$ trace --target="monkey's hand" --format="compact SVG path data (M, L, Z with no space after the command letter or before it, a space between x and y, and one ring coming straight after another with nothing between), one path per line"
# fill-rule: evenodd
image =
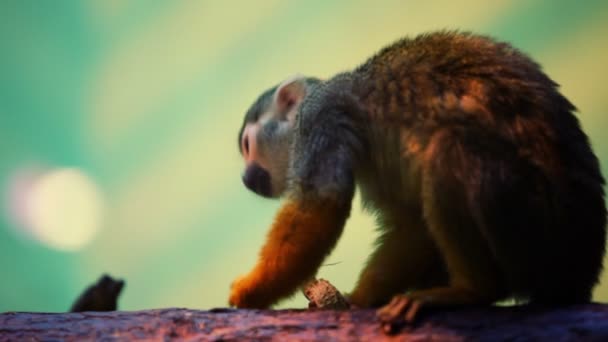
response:
M261 296L255 294L256 290L255 282L251 280L251 277L245 276L241 276L234 281L230 287L230 298L228 299L228 303L230 306L234 306L238 308L264 308L265 306L260 303L256 303L255 298L265 297Z
M238 278L232 283L229 300L229 305L240 308L254 308L261 309L269 307L273 302L268 302L269 294L265 293L264 285L259 282L260 281L255 279L255 274L251 275L242 276Z

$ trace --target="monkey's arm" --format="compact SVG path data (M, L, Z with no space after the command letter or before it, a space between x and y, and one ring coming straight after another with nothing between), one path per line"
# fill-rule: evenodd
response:
M303 108L299 119L290 172L291 183L286 201L278 213L260 253L258 262L250 273L233 283L229 303L234 306L249 308L265 308L292 294L306 281L312 278L325 257L329 254L340 236L349 213L354 189L353 160L355 141L350 132L351 121L344 118L344 113L333 108L322 107L309 109Z
M259 259L255 267L249 274L233 283L230 298L230 304L238 307L249 308L265 308L273 304L279 299L289 296L302 284L313 276L323 260L333 247L340 236L348 212L348 208L341 208L334 203L326 201L317 203L294 200L288 200L281 208L269 233L265 244L260 253Z

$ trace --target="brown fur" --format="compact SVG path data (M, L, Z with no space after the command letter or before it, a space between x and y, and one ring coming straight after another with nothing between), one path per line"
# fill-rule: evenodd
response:
M284 297L292 294L294 289L305 281L313 277L328 251L332 249L341 234L343 226L349 212L348 208L339 207L334 203L327 202L321 203L304 203L289 201L282 206L276 217L275 221L268 234L266 242L261 251L258 262L252 271L246 276L233 283L229 300L230 304L239 307L267 307L275 302L277 297Z
M233 305L262 308L293 292L315 270L334 245L347 214L344 209L330 213L318 204L342 208L351 201L355 183L359 187L366 209L375 214L382 234L351 296L352 304L365 307L386 304L392 295L397 298L381 313L390 320L405 310L411 319L421 306L480 305L507 298L553 304L588 302L602 269L606 229L606 210L600 166L574 114L575 108L558 90L557 86L535 62L511 46L486 37L456 32L439 32L401 40L385 48L354 71L341 74L324 82L315 81L301 98L289 150L287 192L292 202L281 211L253 273L233 287ZM244 124L255 123L258 112L263 112L269 97L264 94L248 113ZM293 225L309 227L291 237ZM278 265L267 260L285 260Z

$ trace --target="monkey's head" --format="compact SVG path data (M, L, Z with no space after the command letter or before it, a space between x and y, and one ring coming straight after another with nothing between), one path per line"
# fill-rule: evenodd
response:
M290 78L263 93L256 101L247 112L238 136L239 148L245 162L245 169L242 179L247 188L262 196L274 198L281 196L287 185L287 176L289 165L292 136L297 113L301 103L312 85L318 83L318 80L297 75Z

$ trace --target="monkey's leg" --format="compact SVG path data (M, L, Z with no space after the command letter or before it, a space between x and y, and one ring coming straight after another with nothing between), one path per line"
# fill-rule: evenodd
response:
M383 322L391 323L403 318L409 322L414 320L420 308L491 304L507 295L504 280L494 254L482 231L477 215L479 211L478 195L484 178L495 178L496 174L487 174L486 163L490 164L494 161L492 155L479 151L486 147L471 146L469 137L480 137L474 132L448 131L436 135L432 138L426 151L423 175L423 210L430 232L446 264L449 276L449 286L419 290L396 297L390 304L379 310L378 315Z
M400 213L398 219L391 219L387 216L398 216L387 212L379 224L384 231L377 241L377 247L360 276L356 286L350 297L350 302L357 307L374 307L385 304L396 294L409 290L447 284L447 273L436 247L428 234L427 229L419 213Z

